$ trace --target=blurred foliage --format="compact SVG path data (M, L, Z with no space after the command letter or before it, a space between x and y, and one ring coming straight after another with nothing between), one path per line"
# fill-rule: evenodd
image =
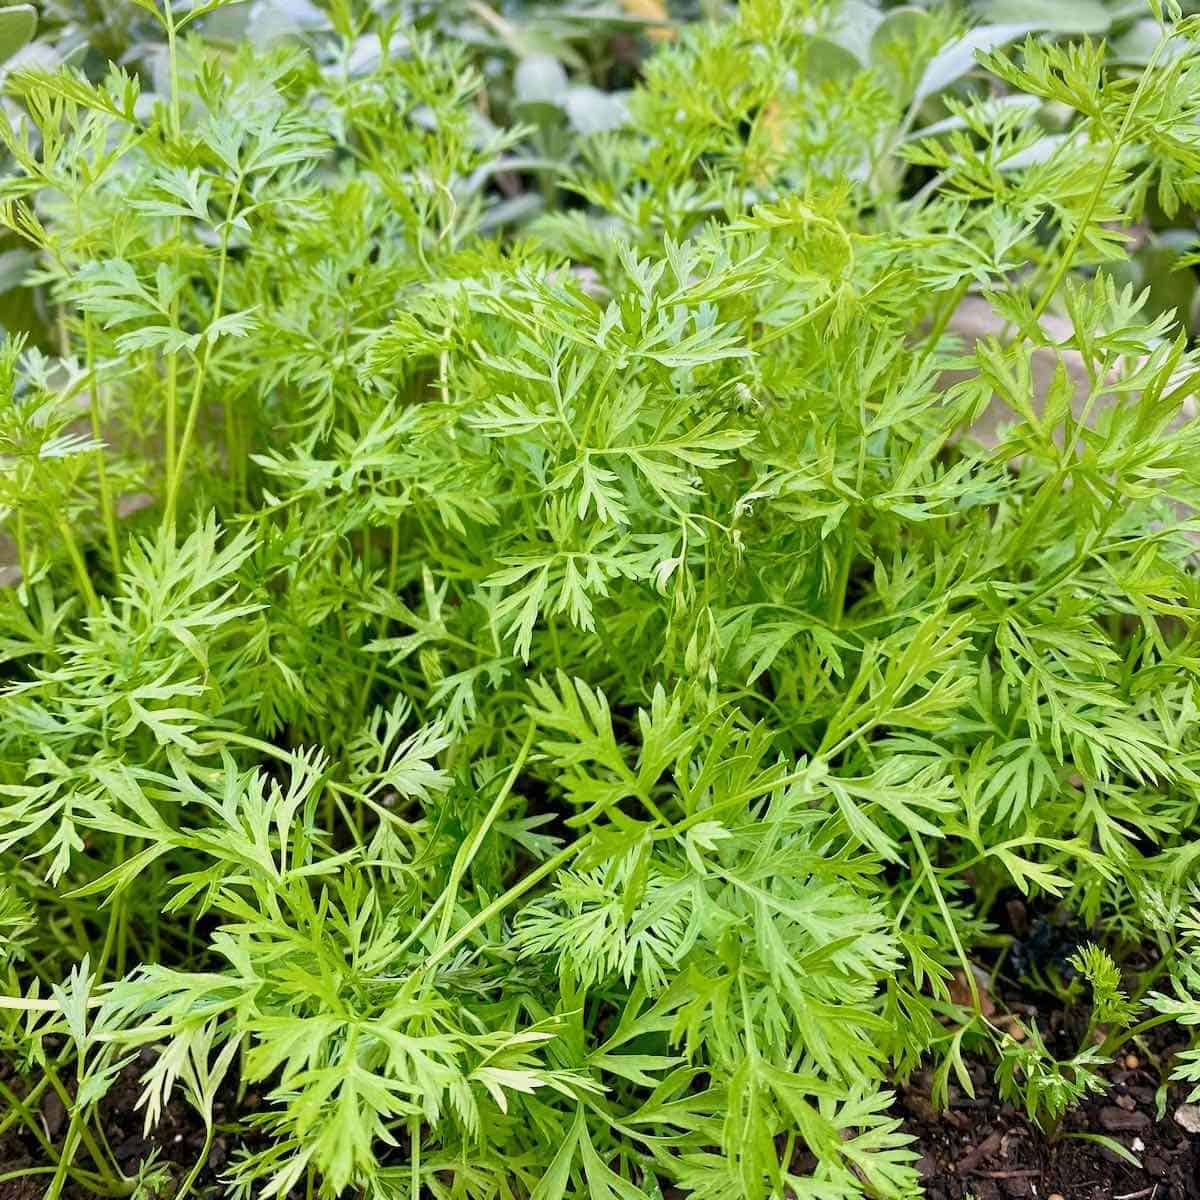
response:
M352 0L246 0L218 10L199 21L205 38L233 49L246 41L260 48L292 42L309 46L331 71L342 61L352 70L366 70L378 55L377 34L346 35L368 15L456 41L468 47L485 84L477 95L479 136L520 127L525 133L508 170L497 171L491 184L504 196L488 223L518 226L560 199L556 184L579 156L581 141L626 123L628 97L649 52L674 39L683 25L727 18L737 6L720 0L582 0L578 3L523 0L371 0L357 16ZM807 55L809 72L848 80L871 71L910 109L904 133L910 138L958 124L955 105L982 97L1021 106L1046 132L1029 156L1045 156L1080 129L1082 117L1063 103L1029 101L977 67L974 51L1015 42L1029 32L1063 38L1104 37L1110 62L1132 76L1145 67L1158 44L1158 26L1144 0L844 0ZM71 64L97 82L113 62L139 77L145 106L165 90L166 47L157 20L134 0L44 0L37 37L0 68L0 77L16 68ZM1187 207L1168 216L1152 199L1141 225L1133 231L1128 263L1109 269L1119 282L1149 289L1152 312L1178 311L1189 333L1200 331L1200 288L1188 255L1197 245L1197 214ZM31 261L11 237L0 238L0 326L29 334L46 350L55 346L54 317L42 295L20 287ZM1200 12L1200 0L1184 0L1183 13Z

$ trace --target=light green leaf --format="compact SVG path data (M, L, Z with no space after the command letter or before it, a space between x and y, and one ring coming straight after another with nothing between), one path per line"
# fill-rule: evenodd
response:
M805 62L806 74L808 78L819 81L834 80L852 77L863 70L863 63L855 52L827 37L814 37L809 40Z
M571 1169L581 1137L585 1130L584 1113L581 1105L577 1110L571 1128L552 1158L549 1165L531 1194L529 1200L563 1200L569 1183Z

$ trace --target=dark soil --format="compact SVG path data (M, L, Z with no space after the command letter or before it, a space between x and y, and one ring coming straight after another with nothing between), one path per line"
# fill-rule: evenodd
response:
M1010 1197L1068 1200L1200 1200L1200 1134L1188 1132L1176 1118L1186 1099L1186 1088L1162 1086L1179 1046L1180 1029L1164 1025L1120 1052L1105 1075L1109 1087L1066 1116L1059 1137L1050 1139L997 1095L991 1063L976 1062L969 1067L975 1096L952 1084L947 1112L938 1112L931 1103L929 1073L919 1074L897 1089L896 1109L920 1156L918 1166L929 1200L1006 1200ZM1080 938L1059 924L1028 920L1022 907L1004 913L1004 925L1020 936L986 989L985 1006L994 1023L1034 1021L1051 1052L1068 1058L1078 1046L1086 1014L1029 983L1030 978L1070 975L1069 956ZM142 1058L125 1069L102 1104L106 1137L122 1170L132 1177L143 1163L158 1173L158 1195L171 1197L204 1147L204 1125L178 1094L150 1134L144 1134L138 1078L154 1054L145 1049ZM218 1132L193 1196L223 1196L220 1176L240 1139L221 1135L235 1113L254 1112L262 1101L253 1093L239 1100L230 1088L216 1100L215 1113ZM0 1174L46 1164L41 1148L31 1135L12 1130L0 1137ZM0 1200L39 1200L51 1177L40 1174L0 1183ZM41 1100L42 1131L53 1144L61 1144L67 1128L66 1112L56 1096ZM1099 1135L1119 1143L1139 1161L1137 1168L1104 1146L1073 1135ZM0 1060L0 1076L20 1092L20 1084ZM68 1185L66 1200L84 1200L85 1192ZM88 1167L87 1156L81 1152L76 1165ZM1020 981L1005 972L1020 970Z
M101 1104L105 1136L119 1166L127 1176L136 1176L140 1165L161 1171L161 1196L172 1196L202 1152L205 1138L204 1123L177 1092L150 1133L144 1131L144 1110L136 1107L141 1091L140 1076L154 1057L149 1050L120 1074ZM10 1130L0 1138L0 1176L25 1167L46 1167L45 1155L31 1134ZM44 1134L53 1145L60 1146L67 1132L67 1114L56 1093L46 1091L39 1106ZM26 1178L0 1182L0 1200L41 1200L53 1176L40 1173ZM198 1182L214 1183L227 1161L227 1140L218 1133L214 1138L207 1168ZM93 1194L69 1183L62 1194L69 1200L83 1200ZM220 1097L213 1106L217 1125L228 1118ZM9 1075L6 1064L0 1061L0 1078L10 1078L10 1086L19 1086ZM76 1158L76 1166L91 1167L86 1154L82 1153Z
M1142 1163L1137 1169L1097 1144L1062 1135L1054 1144L995 1094L990 1066L973 1064L974 1099L952 1085L948 1112L937 1113L929 1100L929 1077L919 1077L898 1090L897 1110L921 1155L918 1165L929 1200L1006 1200L1011 1197L1072 1200L1200 1200L1200 1136L1187 1133L1173 1118L1184 1098L1183 1089L1168 1089L1164 1119L1156 1120L1156 1095L1160 1073L1172 1046L1122 1050L1110 1074L1111 1088L1067 1117L1063 1133L1100 1133L1126 1146ZM180 1099L169 1105L159 1126L144 1136L142 1114L134 1109L140 1091L137 1066L126 1069L104 1104L107 1137L123 1170L134 1175L138 1164L153 1158L164 1171L162 1196L170 1196L202 1150L204 1126ZM0 1140L0 1174L45 1162L32 1138L8 1135ZM220 1195L219 1175L230 1149L219 1133L195 1192ZM40 1200L50 1177L42 1175L0 1183L0 1200ZM57 1142L65 1133L65 1114L55 1101L42 1107L46 1133ZM84 1192L69 1186L64 1194L72 1200L83 1200ZM227 1115L218 1108L218 1123Z
M1189 1088L1166 1084L1181 1044L1179 1027L1164 1025L1120 1050L1103 1074L1109 1086L1067 1114L1056 1137L1050 1138L997 1094L991 1063L974 1063L969 1067L974 1097L952 1083L947 1112L934 1111L927 1072L898 1089L897 1111L921 1156L918 1165L929 1200L1002 1200L1009 1197L1070 1200L1200 1200L1200 1135L1189 1132L1175 1120ZM994 978L980 974L984 1008L993 1021L1019 1036L1022 1026L1035 1025L1049 1050L1063 1060L1079 1050L1087 1018L1087 1005L1066 1005L1046 980L1068 985L1074 973L1069 959L1090 936L1057 913L1031 915L1019 897L998 900L991 917L1015 939L998 963L992 963ZM1154 967L1157 954L1138 951L1126 963L1140 972ZM1136 1167L1116 1152L1088 1138L1098 1137L1118 1143L1139 1161ZM968 991L958 978L956 999L965 1003Z
M995 1094L990 1070L978 1064L971 1068L975 1099L952 1086L948 1112L936 1113L930 1103L927 1077L899 1090L899 1109L922 1157L918 1164L929 1200L1000 1200L1011 1197L1060 1197L1064 1200L1198 1200L1200 1196L1200 1136L1187 1133L1173 1118L1185 1095L1184 1089L1168 1088L1164 1118L1156 1120L1159 1068L1131 1047L1122 1052L1110 1073L1110 1089L1066 1116L1060 1137L1053 1142ZM1081 1133L1101 1135L1124 1145L1142 1164L1137 1169L1105 1147L1069 1135Z

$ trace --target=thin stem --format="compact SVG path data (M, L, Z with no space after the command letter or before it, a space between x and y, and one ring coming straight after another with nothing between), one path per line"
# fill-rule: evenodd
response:
M450 955L482 926L555 871L566 865L569 861L591 845L594 834L588 833L534 870L479 912L425 960L424 968L428 970Z
M164 438L165 484L168 497L173 495L176 487L176 427L178 396L178 352L172 349L167 356L166 405ZM167 39L170 92L169 110L171 131L175 138L180 138L182 125L175 21L170 0L163 0L164 24ZM171 326L177 326L179 306L177 295L171 302L170 320ZM178 242L182 226L181 219L176 216L174 224L174 237Z
M167 356L167 371L165 405L164 456L165 482L167 494L173 494L175 487L177 431L176 427L178 400L178 354L173 349ZM177 302L172 302L171 324L177 324L178 311Z
M89 614L96 614L99 610L99 601L77 542L69 523L64 515L60 511L56 521L76 574L79 585Z
M0 1097L5 1099L10 1111L4 1118L0 1119L0 1137L19 1119L25 1120L25 1112L28 1107L38 1105L42 1094L49 1085L49 1081L45 1076L28 1092L24 1099L17 1098L14 1104L11 1099L15 1094L0 1081Z
M76 1168L69 1168L68 1172L72 1178L97 1195L108 1196L127 1196L133 1194L136 1186L132 1184L112 1185L93 1173ZM24 1178L32 1175L57 1174L59 1168L57 1164L38 1167L25 1167L0 1174L0 1183Z
M21 573L21 582L22 586L28 583L29 577L26 540L26 519L23 507L18 506L16 512L15 534L19 568Z
M162 0L164 13L164 25L167 39L170 86L171 90L170 105L173 132L177 138L181 132L180 90L179 85L176 28L172 6L172 0Z
M109 1169L110 1165L116 1170L115 1164L106 1163L105 1156L87 1126L86 1118L83 1113L51 1067L47 1065L44 1070L67 1111L71 1113L68 1142L73 1131L77 1131L78 1137L91 1157L100 1175L114 1184L119 1184L119 1179L114 1179Z
M458 886L481 846L485 837L503 810L532 747L536 730L536 725L532 722L516 759L495 800L469 842L463 844L453 864L448 882L438 901L441 911L437 940L439 945L447 939L457 897ZM425 925L433 909L417 929Z
M935 350L950 321L962 302L970 286L970 278L960 281L953 290L938 315L925 340L925 344L918 360L918 366L923 366L929 357Z
M855 509L854 518L849 524L847 539L839 559L837 575L831 588L827 618L829 624L835 628L839 626L845 610L845 603L851 567L854 561L859 519Z
M1137 1003L1168 968L1172 960L1173 955L1162 953L1158 962L1148 971L1142 974L1135 989L1130 993L1130 1000Z
M920 101L916 97L908 107L900 123L885 141L880 153L871 166L867 182L868 189L872 195L876 195L877 179L881 168L904 142L911 130L921 107Z
M6 1118L5 1126L19 1118L51 1160L57 1162L58 1156L51 1144L45 1136L37 1119L29 1107L27 1101L15 1093L4 1081L0 1079L0 1097L10 1110L10 1118ZM48 1078L43 1078L43 1084L48 1084Z
M395 595L400 550L399 517L392 521L390 533L389 560L386 588L386 594L390 597ZM379 658L378 654L373 653L360 698L359 708L360 716L365 716L368 710L370 695L377 675ZM379 635L382 639L386 635L390 622L384 613Z
M237 744L249 749L253 749L269 756L293 765L299 764L301 760L292 752L261 739L228 730L219 730L215 732L214 737Z
M1100 1048L1100 1053L1106 1056L1111 1056L1122 1045L1132 1041L1152 1029L1175 1020L1174 1014L1160 1013L1143 1021L1131 1029L1118 1029L1109 1035Z
M178 492L184 463L196 420L202 391L208 356L207 345L198 366L183 432L178 451L171 480L168 487L166 504L164 509L163 529L174 527Z
M1033 309L1032 318L1037 321L1044 313L1071 267L1075 256L1088 232L1091 221L1120 152L1124 148L1125 140L1142 96L1166 43L1165 37L1159 41L1141 77L1097 179L1096 183L1068 244L1057 264L1054 272Z
M202 392L213 347L213 338L206 336L197 369L184 427L178 449L173 476L169 485L163 520L163 529L174 527L177 497L198 414ZM242 178L239 174L234 186L227 216L222 232L216 285L214 293L211 323L220 319L228 261L228 249L233 217L242 184Z
M811 322L834 306L839 294L835 291L811 309L786 324L772 328L755 340L752 348L756 351L777 340L791 334Z
M102 981L114 944L118 939L118 929L124 922L123 894L119 891L113 899L103 945L96 967L96 982ZM114 867L125 860L125 834L118 834L116 839L114 861ZM118 971L118 977L122 972Z
M118 575L120 570L120 553L117 532L115 506L108 479L104 446L99 446L95 452L102 510L107 537L113 576ZM97 442L101 441L101 420L99 390L95 362L93 327L90 316L84 316L84 328L86 364L89 381L89 402L93 437Z
M186 1200L196 1180L206 1164L210 1153L213 1139L213 1128L210 1122L206 1130L205 1140L200 1154L188 1175L175 1195L174 1200Z
M419 1200L421 1185L421 1166L420 1117L411 1117L409 1121L410 1131L410 1157L411 1175L410 1194L411 1200Z
M982 1011L981 999L973 968L963 946L956 926L942 893L926 849L920 837L914 837L913 843L928 879L940 912L946 925L953 945L962 967L975 1013L981 1015Z
M226 457L231 476L230 482L235 498L239 492L238 474L240 469L234 464L240 464L243 457L239 448L240 440L238 436L236 418L232 392L227 388L222 391L222 402L224 413L226 448Z

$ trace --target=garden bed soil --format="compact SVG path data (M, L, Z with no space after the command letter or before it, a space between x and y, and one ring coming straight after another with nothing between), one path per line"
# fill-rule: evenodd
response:
M1109 1089L1077 1108L1064 1119L1063 1134L1054 1143L996 1094L990 1068L975 1063L970 1069L975 1098L952 1085L949 1110L937 1113L929 1100L929 1078L922 1075L898 1090L897 1109L921 1156L918 1166L929 1200L1005 1200L1012 1198L1079 1200L1200 1200L1200 1136L1181 1127L1179 1118L1191 1124L1192 1111L1184 1107L1185 1089L1167 1088L1163 1118L1156 1118L1160 1051L1169 1053L1171 1046L1152 1050L1150 1062L1132 1046L1121 1053L1108 1075ZM1100 1144L1073 1136L1081 1133L1109 1138L1126 1148L1141 1163L1137 1168Z
M1104 1073L1108 1087L1065 1116L1061 1137L1051 1140L997 1093L991 1063L975 1062L968 1065L974 1095L952 1083L947 1111L937 1111L931 1099L931 1076L924 1071L896 1087L895 1110L920 1157L917 1164L928 1200L1200 1200L1200 1106L1187 1104L1187 1087L1162 1087L1181 1044L1179 1028L1167 1024L1122 1049ZM1035 1022L1050 1052L1068 1058L1078 1046L1087 1009L1066 1006L1054 995L1008 975L1070 978L1070 955L1088 936L1051 914L1033 918L1019 899L1000 899L993 915L1014 939L1004 958L980 978L986 1012L1001 1022L1008 1013L1027 1025ZM137 1080L154 1058L148 1047L120 1075L103 1103L105 1136L121 1169L132 1176L140 1163L153 1159L165 1170L163 1197L171 1196L203 1150L204 1125L178 1093L166 1107L158 1125L146 1133L137 1103L142 1088ZM244 1116L262 1105L257 1091L239 1099L228 1084L218 1095L214 1108L217 1130L206 1167L197 1180L192 1195L223 1195L220 1178L240 1140L222 1134L236 1111ZM11 1131L0 1137L0 1175L45 1163L33 1137ZM38 1200L45 1191L48 1175L0 1181L0 1200ZM51 1143L60 1145L66 1132L66 1113L56 1095L42 1098L43 1131ZM1137 1167L1106 1147L1079 1134L1115 1141L1139 1162ZM19 1087L6 1063L0 1060L0 1077ZM86 1194L69 1186L63 1194L69 1200L82 1200ZM966 988L956 980L957 1000L966 1001ZM1137 964L1145 970L1154 960L1153 951Z
M1138 1169L1097 1144L1065 1135L1053 1143L995 1093L990 1066L974 1063L970 1069L975 1097L952 1085L949 1110L937 1113L930 1100L928 1075L919 1075L897 1090L896 1110L920 1155L918 1167L929 1200L1008 1200L1012 1198L1079 1200L1200 1200L1200 1136L1181 1127L1176 1116L1185 1100L1184 1089L1168 1088L1163 1119L1157 1119L1157 1092L1161 1063L1174 1047L1163 1045L1123 1050L1109 1074L1110 1089L1071 1113L1064 1122L1065 1133L1099 1133L1124 1145L1142 1163ZM169 1171L168 1197L202 1150L204 1127L181 1099L168 1104L160 1124L146 1135L136 1103L140 1089L136 1064L121 1074L105 1105L106 1136L122 1169L131 1173L153 1155ZM0 1174L42 1162L32 1139L10 1134L0 1140ZM48 1178L42 1175L0 1182L0 1200L40 1200ZM231 1148L218 1132L196 1192L217 1183ZM43 1103L44 1128L53 1141L66 1131L61 1103ZM219 1101L216 1114L219 1125L228 1115ZM84 1193L69 1187L64 1195L81 1200ZM251 1094L245 1107L257 1107L258 1097Z

